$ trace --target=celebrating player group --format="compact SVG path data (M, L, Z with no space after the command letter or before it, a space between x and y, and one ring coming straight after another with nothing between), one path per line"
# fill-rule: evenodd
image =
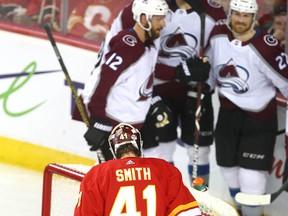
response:
M123 9L114 20L98 54L98 61L80 96L89 117L90 126L84 136L92 151L100 150L104 156L103 164L96 165L82 182L79 201L75 209L75 215L201 215L197 202L192 196L187 195L187 189L182 183L180 172L173 166L173 156L177 144L182 145L187 151L189 158L187 169L192 181L193 170L209 184L210 160L210 146L215 142L217 163L228 186L231 195L240 213L244 216L263 216L263 205L252 206L239 204L234 198L238 192L256 195L266 194L266 173L271 169L277 130L276 92L280 91L287 99L288 95L288 57L277 39L255 25L256 18L259 7L256 0L231 0L226 14L221 5L212 0L134 0ZM214 92L218 93L220 106L214 131L214 112L211 99ZM79 110L75 109L73 118L80 121ZM195 139L200 148L194 149ZM117 162L108 161L116 158ZM286 165L286 177L288 170Z

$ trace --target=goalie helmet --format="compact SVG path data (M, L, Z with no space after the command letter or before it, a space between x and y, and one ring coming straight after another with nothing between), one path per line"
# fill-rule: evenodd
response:
M128 144L132 144L135 148L139 150L139 151L142 157L143 156L143 152L142 148L143 144L141 137L141 135L139 131L131 125L126 123L121 123L116 126L115 126L110 135L108 139L110 148L110 150L114 158L116 158L117 151L120 146Z
M145 30L149 31L150 30L152 26L151 22L152 20L152 16L157 15L161 15L165 16L168 13L169 9L167 2L164 0L134 0L132 7L133 17L136 22ZM141 19L140 19L142 14L145 14L148 22L149 27L148 28L144 27L141 23Z

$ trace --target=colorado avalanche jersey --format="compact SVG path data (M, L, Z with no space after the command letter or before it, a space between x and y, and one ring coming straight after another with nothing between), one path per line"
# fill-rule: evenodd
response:
M218 87L220 98L226 98L240 108L247 111L258 112L263 111L275 96L277 87L285 97L288 97L288 58L284 51L280 46L279 41L272 36L259 29L256 29L256 33L253 38L246 42L242 42L234 38L231 32L224 23L215 26L212 32L209 45L206 53L209 57L212 68L212 72L208 80L208 84L213 88Z
M113 21L109 30L105 36L105 39L102 41L100 49L98 53L98 61L95 65L99 64L99 60L101 60L103 52L104 47L108 46L111 39L118 34L122 30L131 28L135 25L135 21L133 18L132 8L133 2L131 2L131 3L125 6L119 13Z
M143 123L151 102L153 80L154 76L153 72L157 55L157 51L152 43L149 45L142 43L133 29L127 29L122 31L117 35L111 39L108 46L104 46L100 65L95 68L92 75L86 84L82 94L83 102L87 106L89 114L95 118L109 118L118 122L125 122L133 124Z
M181 61L186 60L189 58L199 55L200 48L201 28L201 20L199 14L191 9L192 10L178 9L169 16L167 16L166 27L160 31L160 48L155 73L155 93L171 97L180 98L186 98L188 86L175 81L175 67L179 65ZM210 33L216 22L221 19L225 19L226 15L221 6L211 0L201 0L201 3L206 13L205 22L204 45L207 43Z
M75 208L75 216L97 215L108 216L130 215L155 216L173 215L174 216L192 216L201 215L198 205L194 198L182 181L182 177L180 171L172 165L161 159L151 158L138 158L133 157L116 160L111 160L99 165L94 166L85 176L81 183L78 203Z

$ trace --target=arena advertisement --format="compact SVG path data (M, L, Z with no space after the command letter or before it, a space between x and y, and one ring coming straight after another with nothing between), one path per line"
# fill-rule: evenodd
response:
M46 40L4 31L0 32L1 38L0 45L3 51L0 55L2 60L0 86L1 112L1 129L0 134L3 136L58 149L65 150L69 152L92 157L93 154L85 147L85 141L83 135L86 127L83 123L71 120L71 111L74 106L71 92L53 49L48 39ZM97 57L97 53L71 46L59 44L59 48L71 77L72 81L75 81L75 86L80 92L84 82L89 75L93 68Z

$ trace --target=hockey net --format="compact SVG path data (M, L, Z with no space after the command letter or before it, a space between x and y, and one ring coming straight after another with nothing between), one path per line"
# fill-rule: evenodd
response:
M73 215L74 211L78 198L80 183L84 176L91 168L91 166L76 164L59 164L51 163L46 166L44 172L43 177L42 200L42 216L62 216Z
M47 165L44 171L43 180L42 207L42 216L62 216L73 215L74 209L76 205L78 199L78 195L80 183L84 176L91 168L91 166L76 164L57 164L53 163ZM201 210L205 215L210 216L238 216L237 211L231 206L227 203L220 199L212 196L207 192L201 192L196 190L192 188L189 188L190 191L196 199L199 205Z

